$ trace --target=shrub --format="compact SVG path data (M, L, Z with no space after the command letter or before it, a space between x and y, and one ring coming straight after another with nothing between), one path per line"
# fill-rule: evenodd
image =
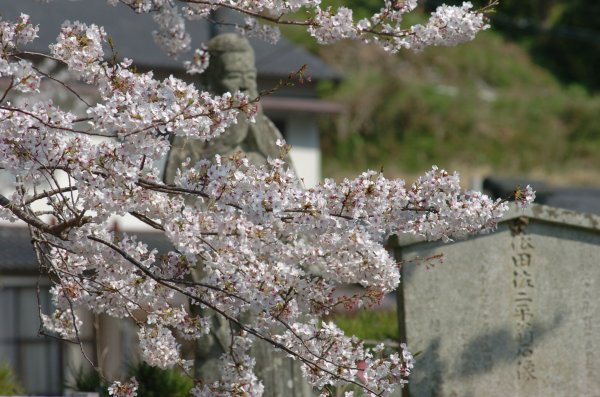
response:
M129 370L130 376L134 376L139 383L139 387L137 393L137 397L184 397L188 396L193 385L192 380L180 372L176 369L162 369L151 366L145 363L141 362Z
M0 365L0 395L6 395L6 396L23 394L24 390L17 380L11 367L7 363L3 363L5 364Z

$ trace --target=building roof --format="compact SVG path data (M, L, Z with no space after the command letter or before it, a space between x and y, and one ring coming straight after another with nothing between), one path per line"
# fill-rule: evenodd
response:
M86 0L78 1L54 0L48 4L33 0L3 1L0 11L3 19L11 20L23 13L30 15L32 23L39 24L38 38L28 48L32 51L47 53L49 44L55 41L62 23L66 20L94 23L104 27L107 34L111 36L119 56L132 58L137 66L171 69L181 69L181 62L190 58L190 54L183 54L178 61L167 56L152 39L152 32L158 28L150 14L137 15L129 8L121 4L114 7L101 0ZM259 73L264 76L286 76L291 72L297 70L304 64L308 65L307 74L316 79L340 79L339 74L329 67L319 58L282 37L275 46L258 39L250 39L256 55L256 62ZM218 29L205 20L186 21L186 28L192 39L192 48L197 48L203 43L207 42ZM231 12L219 13L219 20L241 23L242 18L238 14Z
M302 98L280 97L275 98L266 96L268 97L262 97L261 102L265 109L268 109L274 111L290 111L316 113L327 113L331 114L338 113L342 113L346 111L346 107L336 102L323 100Z
M563 187L553 186L542 181L523 178L510 178L493 176L486 178L483 184L484 191L494 198L507 198L511 196L515 189L519 186L523 187L530 184L536 192L536 197L535 202L539 204L585 213L600 215L600 188L596 187Z
M27 227L19 226L8 226L2 225L0 228L0 275L37 275L39 270L35 253L32 247L30 234ZM174 248L166 237L161 233L149 231L127 232L126 233L137 236L139 241L146 243L150 249L157 249L159 253L166 253Z
M32 247L31 240L27 227L11 226L0 227L0 273L18 273L20 274L33 272L37 270L37 261Z

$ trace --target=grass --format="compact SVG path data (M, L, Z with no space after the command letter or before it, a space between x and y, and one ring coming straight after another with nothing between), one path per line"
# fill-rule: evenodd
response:
M395 311L360 310L352 313L339 313L327 319L334 321L347 335L355 335L363 340L374 341L382 341L387 340L398 341L399 337L397 315Z

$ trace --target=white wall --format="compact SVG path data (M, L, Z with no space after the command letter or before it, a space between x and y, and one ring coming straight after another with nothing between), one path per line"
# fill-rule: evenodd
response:
M296 113L290 115L285 119L286 125L286 139L288 144L293 145L290 154L298 175L304 180L305 187L309 188L314 186L321 181L321 156L319 138L319 134L316 117L310 114Z

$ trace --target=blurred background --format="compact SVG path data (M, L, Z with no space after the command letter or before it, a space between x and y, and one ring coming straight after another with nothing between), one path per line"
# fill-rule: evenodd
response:
M386 175L413 178L435 164L446 169L459 171L465 182L492 176L539 180L553 185L592 186L600 182L600 6L599 2L592 0L502 0L494 13L489 14L491 29L479 35L473 42L451 48L430 48L418 54L407 51L391 56L373 46L350 42L321 47L297 30L285 30L287 37L312 50L344 77L339 84L323 82L318 86L324 98L343 104L346 112L322 120L323 175L330 177L350 176L366 168L384 168ZM377 0L325 0L332 5L348 5L355 9L358 18L377 11L381 2ZM442 1L429 0L420 3L420 13L411 14L407 22L419 22ZM486 0L473 2L476 7L487 4ZM463 3L458 1L445 1L449 4Z

